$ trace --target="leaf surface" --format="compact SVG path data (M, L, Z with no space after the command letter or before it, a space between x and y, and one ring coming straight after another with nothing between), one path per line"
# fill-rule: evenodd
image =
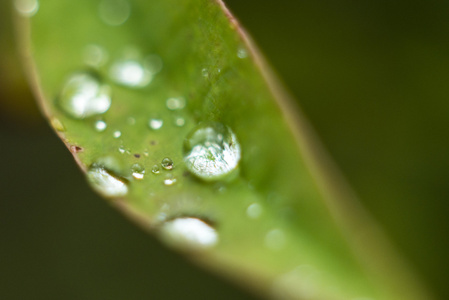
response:
M161 239L200 262L219 270L243 285L252 286L258 293L281 299L428 299L388 246L369 218L356 204L334 172L311 134L303 117L294 108L250 40L221 2L208 0L174 0L154 1L134 0L70 1L52 0L30 1L15 1L21 17L18 24L29 71L43 110L58 134L69 148L94 189L146 228L160 235Z

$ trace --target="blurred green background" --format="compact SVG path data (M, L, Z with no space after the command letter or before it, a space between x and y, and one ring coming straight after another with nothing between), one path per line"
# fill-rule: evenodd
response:
M449 299L447 283L449 264L447 244L449 181L449 1L330 1L280 0L276 1L228 0L228 4L255 39L299 103L328 149L367 209L374 215L400 251L440 299ZM199 269L170 251L122 217L89 189L69 153L40 115L25 82L13 38L10 1L0 1L0 299L256 299L216 276Z

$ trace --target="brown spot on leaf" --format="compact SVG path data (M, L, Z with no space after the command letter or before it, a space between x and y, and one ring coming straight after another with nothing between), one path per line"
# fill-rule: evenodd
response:
M84 149L81 147L75 145L71 145L73 146L70 146L70 149L72 153L78 153L83 151Z
M137 158L140 158L142 156L139 154L135 154L133 155Z

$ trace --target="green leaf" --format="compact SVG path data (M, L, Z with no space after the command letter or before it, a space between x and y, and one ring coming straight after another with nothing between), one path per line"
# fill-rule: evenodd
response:
M70 150L94 189L144 227L159 235L166 243L186 253L199 262L226 274L240 284L253 288L259 294L281 299L429 299L411 273L394 253L370 218L357 204L314 138L303 116L295 109L246 34L220 1L202 0L167 0L161 1L127 0L80 0L76 1L46 0L16 0L16 7L20 15L18 26L29 73L44 112L58 134Z

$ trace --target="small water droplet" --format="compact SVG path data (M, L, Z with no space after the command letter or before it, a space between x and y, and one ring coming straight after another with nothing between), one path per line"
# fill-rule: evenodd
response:
M175 125L179 127L183 127L185 124L185 119L181 117L177 117L175 120Z
M130 125L135 125L136 123L136 119L132 117L130 117L127 119L127 123Z
M156 175L159 174L160 174L160 169L158 165L154 165L152 168L151 172Z
M113 137L116 138L122 137L120 136L122 135L121 131L116 131L113 133Z
M38 0L15 0L14 4L17 11L23 16L27 17L31 17L35 15L38 12L39 8L39 4Z
M252 219L256 219L260 217L263 211L263 209L261 205L257 203L253 203L248 207L246 212L248 217Z
M237 169L238 164L240 160L241 154L240 146L235 135L230 128L222 124L208 122L199 125L192 130L185 140L184 147L184 158L187 168L195 175L205 180L214 180L219 179Z
M179 110L184 108L186 103L185 104L185 99L181 97L177 97L179 98L170 98L166 100L166 105L169 110Z
M127 21L130 15L131 11L131 7L128 1L124 0L102 0L99 5L99 14L102 21L111 26L117 26L121 25Z
M175 167L174 166L173 160L167 157L162 160L161 165L165 170L171 170Z
M201 71L203 77L207 78L208 76L209 78L209 71L205 68L204 67Z
M84 63L88 65L95 68L98 68L102 66L106 63L108 59L108 55L105 49L97 45L93 44L91 45L87 45L84 49L83 53Z
M276 251L280 250L284 247L286 242L286 238L284 232L280 229L274 229L270 231L269 231L265 237L265 243L266 247L272 250Z
M118 149L121 154L123 154L127 151L126 150L124 146L119 146L119 148Z
M149 156L149 152L146 150L142 153L147 157Z
M182 218L178 218L164 223L161 229L163 235L162 237L168 242L176 246L185 247L192 249L197 249L197 250L210 248L214 246L218 243L218 233L214 228L205 222L197 218L184 217Z
M52 117L51 120L51 124L54 129L59 132L64 132L65 130L65 128L61 121L55 117Z
M107 125L104 121L100 120L99 120L95 123L95 127L96 131L101 132L105 131L107 127Z
M237 52L237 54L238 58L243 59L248 57L248 53L246 49L242 47L243 48L240 48Z
M148 121L148 123L149 127L153 130L160 130L158 129L162 128L163 124L163 120L159 119L157 119L153 118Z
M109 109L111 104L110 89L108 85L102 84L100 82L97 78L90 74L86 73L76 73L69 78L65 83L58 99L58 104L61 109L73 118L81 119L95 115L104 113Z
M95 190L104 196L109 197L120 197L124 196L128 193L128 189L127 185L124 180L122 180L104 168L103 167L93 166L88 170L87 175L88 181Z
M136 179L140 180L144 178L145 172L145 168L140 164L134 164L131 169L132 171L132 176Z
M170 186L174 185L177 181L176 177L175 179L170 173L164 180L164 185L169 186Z

